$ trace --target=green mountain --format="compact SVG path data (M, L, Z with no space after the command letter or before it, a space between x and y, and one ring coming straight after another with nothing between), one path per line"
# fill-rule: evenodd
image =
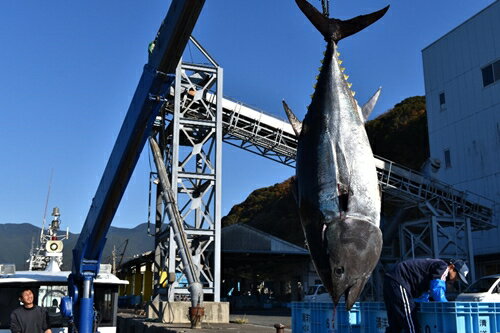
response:
M365 126L370 142L374 154L411 168L418 171L429 156L428 132L427 125L425 98L424 96L414 96L406 99L399 103L392 109L373 120L367 122Z
M244 223L287 241L296 244L300 246L304 246L304 239L301 225L299 219L297 209L291 188L291 178L281 183L276 184L272 186L255 190L249 195L245 201L232 207L228 215L222 218L221 222L223 227L236 223Z
M36 243L40 235L41 229L33 225L26 223L18 224L10 223L0 224L0 244L2 244L0 251L0 263L15 263L17 270L27 269L27 265L26 261L29 257L29 253L31 248L32 240ZM154 248L154 238L147 235L147 224L141 224L136 227L131 229L126 228L110 227L105 248L102 257L102 263L111 263L112 259L112 252L114 245L117 249L117 254L120 255L123 250L126 240L130 239L123 257L124 262L129 259L134 255L149 251ZM72 255L71 251L75 245L78 238L79 234L69 233L69 239L64 241L63 256L63 270L71 270L71 265Z
M406 99L399 103L392 109L373 120L367 122L365 126L374 154L414 169L418 170L428 157L429 153L425 98L421 96L414 96ZM234 206L226 217L222 218L222 227L237 223L246 223L251 226L300 246L304 246L304 239L293 194L290 187L291 179L272 186L255 190L241 203ZM390 208L386 207L382 210L390 212Z

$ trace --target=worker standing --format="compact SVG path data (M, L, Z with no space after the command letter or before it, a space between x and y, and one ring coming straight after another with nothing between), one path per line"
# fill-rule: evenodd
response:
M34 295L32 289L26 288L21 291L19 299L23 304L23 305L14 310L11 314L10 328L12 333L52 333L48 323L46 310L34 304Z
M395 267L385 275L384 284L384 300L387 312L389 325L385 333L402 332L414 333L419 331L416 315L414 299L428 293L430 300L440 302L447 302L445 295L447 281L456 281L459 277L463 282L467 284L466 277L469 271L467 265L461 260L451 261L447 262L440 259L415 259L401 262L395 265Z

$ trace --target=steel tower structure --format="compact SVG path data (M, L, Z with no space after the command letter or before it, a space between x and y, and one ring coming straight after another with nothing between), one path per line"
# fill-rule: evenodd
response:
M175 80L172 90L172 99L165 101L162 111L155 124L155 134L163 155L165 165L183 222L191 253L198 268L206 298L218 302L220 298L220 259L221 174L223 70L195 39L191 38L192 43L204 57L209 65L200 65L180 62L176 70ZM170 224L164 223L165 216L164 212L165 206L159 193L157 193L156 204L155 237L155 297L170 301L189 296L182 265L178 257L177 248ZM160 272L168 272L170 286L166 294L162 284Z

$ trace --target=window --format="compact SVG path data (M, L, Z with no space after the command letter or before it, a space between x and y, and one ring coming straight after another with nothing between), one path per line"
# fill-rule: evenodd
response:
M452 164L451 166L451 156L450 151L451 150L447 149L445 150L444 151L445 163L445 167L447 168L451 168Z
M63 285L41 285L38 291L38 300L37 304L43 308L47 309L49 324L52 327L64 327L68 325L68 320L62 316L59 307L62 297L68 294L68 290L67 286Z
M94 302L96 313L97 311L98 324L100 327L107 326L116 326L115 320L117 301L117 286L108 286L94 285L95 291L94 298Z
M493 83L494 81L493 70L492 65L488 65L488 66L482 69L483 82L483 86L485 87Z
M483 86L485 87L495 82L500 80L500 60L488 65L485 67L481 69L482 73L483 81Z
M41 285L39 289L38 298L38 305L45 308L48 308L50 313L52 309L54 312L58 312L58 308L61 302L61 298L68 294L67 286L61 285Z
M498 143L500 144L500 124L498 121L496 125L497 142Z
M439 95L440 109L442 110L446 109L446 104L445 93L443 92L442 91Z
M466 289L465 293L479 293L488 292L494 283L497 282L497 278L481 278L472 284Z
M320 286L318 289L318 295L321 294L327 293L327 291L325 287L324 286Z

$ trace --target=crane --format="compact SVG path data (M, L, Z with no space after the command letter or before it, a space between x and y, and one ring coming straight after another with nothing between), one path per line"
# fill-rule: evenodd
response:
M90 333L94 331L93 283L98 273L107 233L127 185L151 130L155 118L164 101L164 97L173 81L173 74L206 0L172 0L169 10L161 25L154 41L150 44L148 62L145 66L141 77L94 197L81 232L73 251L73 263L72 272L68 278L68 296L64 297L61 303L61 310L63 315L70 318L70 331L81 333Z

